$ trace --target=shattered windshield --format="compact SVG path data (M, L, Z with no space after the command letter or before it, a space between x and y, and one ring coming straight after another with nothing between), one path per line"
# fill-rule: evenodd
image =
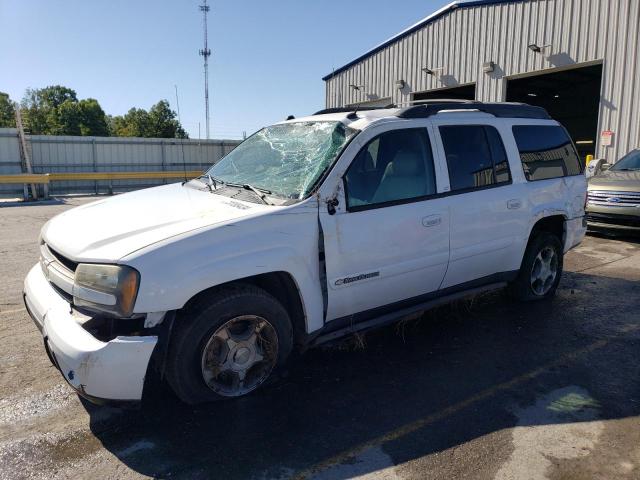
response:
M217 181L241 185L250 185L255 188L271 192L271 194L293 199L302 199L310 193L318 180L332 164L342 150L357 132L341 123L333 121L320 121L318 122L299 122L274 125L261 130L246 140L206 172Z

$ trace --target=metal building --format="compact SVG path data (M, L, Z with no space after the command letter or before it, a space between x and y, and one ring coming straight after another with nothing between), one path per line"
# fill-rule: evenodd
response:
M453 2L333 72L325 77L327 106L402 104L414 100L437 98L457 98L487 101L518 101L545 107L552 116L564 124L572 135L583 158L588 154L613 162L633 148L640 147L640 62L637 55L640 42L640 0L472 0Z

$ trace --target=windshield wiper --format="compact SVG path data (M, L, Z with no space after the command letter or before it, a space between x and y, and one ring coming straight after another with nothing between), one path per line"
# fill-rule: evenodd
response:
M212 193L214 189L218 190L218 183L220 184L224 184L226 183L222 180L214 177L209 174L203 174L196 178L200 179L204 178L208 179L208 181L207 186Z
M242 188L249 190L256 194L265 204L270 205L275 205L266 199L266 194L270 194L273 193L269 190L264 189L252 186L253 185L247 184L243 184Z
M246 190L252 191L254 193L262 200L264 204L271 205L275 205L266 199L266 194L271 194L272 191L262 188L253 186L249 184L242 184L229 182L225 182L225 185L233 187L242 188Z

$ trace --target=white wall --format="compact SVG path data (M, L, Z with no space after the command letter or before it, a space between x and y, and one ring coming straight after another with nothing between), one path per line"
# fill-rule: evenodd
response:
M28 137L32 153L32 167L34 173L77 172L161 171L200 170L206 169L232 150L240 142L233 140L193 140L108 137L53 136L36 135ZM21 173L21 165L17 133L17 129L0 129L0 174ZM49 189L52 194L108 192L108 182L52 182ZM123 180L112 182L115 191L126 190L160 184L164 180ZM11 194L22 195L22 185L0 185L0 194L6 195Z

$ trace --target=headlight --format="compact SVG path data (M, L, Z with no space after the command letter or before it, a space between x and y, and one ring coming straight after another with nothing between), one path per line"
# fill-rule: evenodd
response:
M137 295L140 277L139 272L131 267L115 265L79 264L76 269L73 290L74 304L92 309L111 313L120 317L127 317L131 316Z

